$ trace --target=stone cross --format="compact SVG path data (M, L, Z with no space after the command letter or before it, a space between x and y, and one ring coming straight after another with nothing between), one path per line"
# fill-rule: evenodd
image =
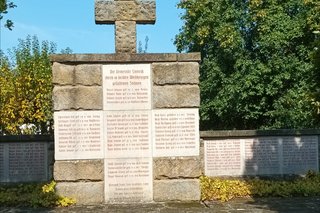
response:
M96 24L115 24L115 45L116 53L136 53L136 24L154 24L156 19L156 5L155 0L95 0L95 18Z

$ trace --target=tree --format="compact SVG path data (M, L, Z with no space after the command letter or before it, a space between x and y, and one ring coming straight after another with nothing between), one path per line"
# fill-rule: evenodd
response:
M306 1L308 6L310 7L310 11L308 15L308 23L311 27L310 28L315 31L312 32L315 34L316 38L314 45L314 50L312 56L313 61L314 65L314 77L316 81L316 90L313 95L313 104L316 108L318 116L319 121L320 119L320 14L320 2L317 0L310 0Z
M1 53L1 56L2 63L0 67L0 113L1 117L0 122L0 133L5 134L17 134L26 133L19 128L24 124L29 125L33 125L38 133L44 134L49 133L52 121L52 102L51 63L48 56L56 51L56 44L44 41L40 44L37 38L28 36L25 40L19 40L19 46L11 51L12 62Z
M320 31L315 31L314 33L319 36L317 39L317 41L315 43L315 50L313 54L313 61L315 66L314 67L315 77L317 84L316 91L314 92L313 99L313 104L316 108L318 116L319 115L318 119L320 120Z
M7 14L8 13L8 9L11 9L16 7L16 6L13 2L8 0L9 1L5 0L0 0L0 21L4 18L3 15L3 14ZM7 19L4 26L10 30L12 30L13 26L13 22L9 19Z
M289 0L285 1L275 0L184 0L177 5L186 11L182 18L186 22L176 37L175 43L179 51L200 51L202 55L201 73L200 77L201 83L201 129L259 129L282 128L312 128L317 126L311 95L316 86L310 55L314 49L315 36L312 32L313 28L309 21L312 10L312 4L318 4L317 0ZM313 16L313 24L319 23L319 13Z
M138 47L138 53L147 53L148 45L148 43L149 39L147 35L145 38L145 45L143 50L142 46L142 42L140 41L139 40Z

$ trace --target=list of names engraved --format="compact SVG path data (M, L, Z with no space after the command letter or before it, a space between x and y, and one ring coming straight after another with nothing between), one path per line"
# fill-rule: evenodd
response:
M4 154L5 150L4 148L4 144L0 144L0 179L1 181L4 177Z
M194 156L199 156L199 120L198 109L166 109L164 110L153 110L153 141L154 155L155 157Z
M111 203L121 203L125 202L129 203L136 202L151 202L153 199L153 187L152 162L152 158L139 158L133 159L128 158L124 159L105 159L105 196L106 202Z
M104 159L104 169L105 201L109 203L153 202L153 157L172 157L199 156L199 112L198 108L168 109L152 109L152 89L153 85L151 68L151 64L128 64L111 64L102 66L102 75L103 107L102 111L63 111L54 113L55 125L55 160L71 160Z
M76 159L98 159L104 157L103 148L103 112L97 111L74 111L70 112L64 111L66 112L57 112L54 114L55 118L55 160Z
M103 90L104 110L132 110L151 109L151 64L135 64L133 65L107 65L103 66Z
M9 151L8 166L9 172L8 170L9 179L12 181L36 181L34 180L43 181L47 181L47 143L28 143L24 144L14 143L9 145L8 149Z
M279 141L277 137L265 137L263 138L247 139L245 142L245 162L246 174L254 174L252 175L259 174L280 174L280 160L279 156L281 151L279 145Z
M140 157L151 157L152 153L151 145L150 141L151 135L151 113L148 111L110 111L106 113L106 126L105 124L107 140L105 147L106 151L106 158L117 158Z
M318 171L318 141L317 136L306 136L302 137L285 137L282 142L283 146L283 167L284 173L297 174L304 174L311 170Z
M232 139L230 140L215 140L205 141L205 174L209 176L230 175L241 175L242 170L241 149L241 143L239 139Z

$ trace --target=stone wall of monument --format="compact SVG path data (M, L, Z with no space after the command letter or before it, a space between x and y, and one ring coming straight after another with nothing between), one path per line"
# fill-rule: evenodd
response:
M77 202L82 204L103 203L167 201L180 200L200 200L200 192L199 177L202 172L200 155L199 128L199 117L198 110L200 103L199 76L199 68L200 54L115 54L93 55L53 55L51 59L53 63L53 93L55 129L55 155L54 178L57 182L57 189L60 194L76 198Z
M319 142L320 130L275 130L263 131L253 130L251 131L215 131L201 132L201 136L204 149L204 174L208 176L276 176L299 175L304 175L310 170L315 171L319 171Z

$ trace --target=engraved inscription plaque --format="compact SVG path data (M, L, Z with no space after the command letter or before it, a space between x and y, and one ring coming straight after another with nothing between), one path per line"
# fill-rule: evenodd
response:
M306 174L310 170L318 171L318 140L317 136L305 136L303 137L287 137L283 138L283 169L284 173L295 174Z
M106 113L105 120L106 126L105 124L106 134L107 138L105 147L106 151L106 158L118 158L141 157L152 157L151 138L151 111L110 111Z
M27 182L48 181L48 143L38 142L28 142L20 143L11 142L9 143L0 144L0 182Z
M104 157L103 134L103 111L66 111L62 112L54 112L55 126L55 160L97 159L101 159Z
M4 156L5 149L4 145L5 146L4 144L0 144L0 181L4 179L5 178L4 174L5 176L5 168L4 170L5 163L4 165L5 161Z
M163 110L154 110L152 119L153 125L153 147L154 151L153 156L156 157L162 157L195 156L199 156L199 118L198 109L165 109Z
M205 141L205 174L209 176L240 175L271 175L294 174L301 175L306 174L308 170L318 171L319 167L318 156L318 136L306 136L298 137L289 136L285 137L264 137L240 139L220 140L211 140Z
M230 175L230 176L235 175L240 175L242 171L240 140L232 139L228 140L214 140L209 142L205 141L205 174L209 176Z
M151 202L153 199L153 186L152 163L152 158L124 158L120 159L105 159L105 199L107 203L123 203L146 202Z
M107 65L103 66L103 96L104 104L103 106L104 110L143 110L151 109L151 64L134 64L132 65Z
M277 137L264 137L266 138L261 138L249 139L245 140L245 164L246 174L254 175L256 174L260 175L267 174L281 174L280 167L280 163L281 148L279 145L279 141Z
M8 148L8 153L7 177L10 182L19 182L42 181L47 181L48 177L48 168L47 161L48 163L47 154L47 143L34 142L32 143L24 143L26 144L18 143L13 143L7 144Z

